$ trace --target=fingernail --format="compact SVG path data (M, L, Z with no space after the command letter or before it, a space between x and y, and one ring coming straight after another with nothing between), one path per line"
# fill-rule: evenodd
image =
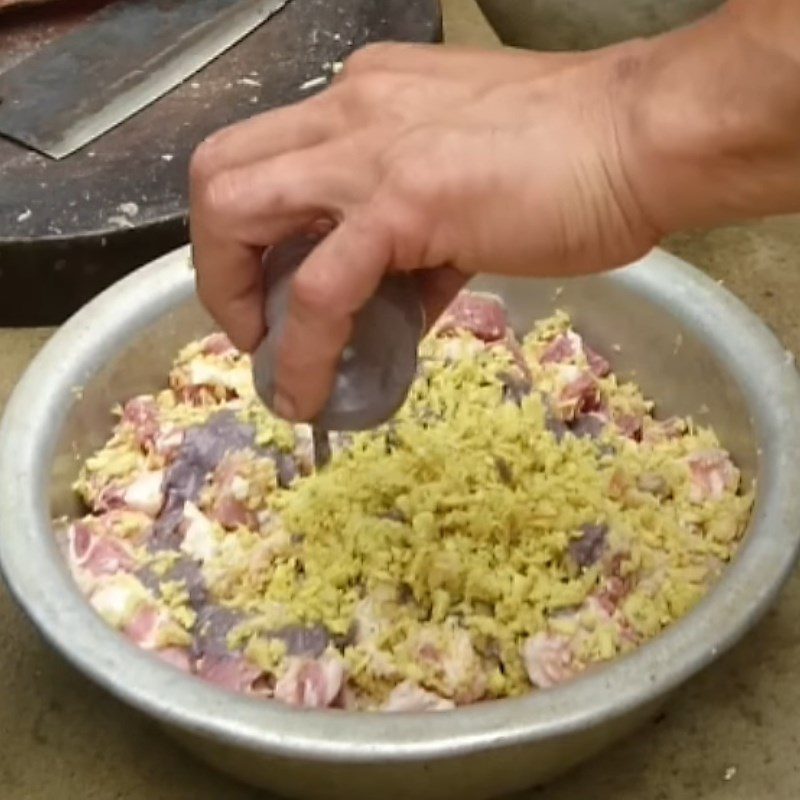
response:
M293 400L281 392L276 392L273 398L273 411L280 417L289 421L294 421L296 417L296 410Z

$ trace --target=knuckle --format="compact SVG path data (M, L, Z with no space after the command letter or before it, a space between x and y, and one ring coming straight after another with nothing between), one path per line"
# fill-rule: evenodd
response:
M318 280L318 276L300 269L292 281L292 293L297 304L302 308L304 312L313 315L329 315L336 306L336 289L327 281Z
M361 74L381 67L393 52L396 46L388 43L371 43L362 47L356 51L346 59L344 69L345 76Z
M394 82L391 75L383 72L372 71L357 75L349 81L349 88L352 96L357 103L368 107L383 106L386 99L391 96Z
M221 161L218 135L215 134L200 143L191 156L189 168L190 183L193 188L199 188L205 186L219 171L221 167Z
M305 153L300 152L276 158L271 164L268 172L262 172L262 178L268 189L261 194L266 211L277 215L298 212L304 204L304 200L308 198L309 186L313 186L315 176L314 167ZM242 186L227 188L238 196L254 195L255 191L251 192ZM249 182L247 175L242 175L242 182Z
M376 201L373 224L387 232L386 236L391 245L392 260L395 267L402 269L410 269L429 265L423 263L430 220L423 208L419 203L391 192Z
M240 194L240 182L232 171L226 170L214 174L201 188L198 194L198 203L207 216L207 221L215 221L219 222L226 219L232 209L237 205Z
M415 159L408 159L400 157L398 161L390 166L386 173L386 185L388 193L397 199L400 204L412 208L426 207L436 193L437 179L434 175Z
M435 169L426 169L427 163L423 160L398 156L387 167L383 179L374 199L370 225L386 231L392 244L393 259L397 267L411 269L421 266L427 266L427 253L433 230L440 224L444 207L441 189Z

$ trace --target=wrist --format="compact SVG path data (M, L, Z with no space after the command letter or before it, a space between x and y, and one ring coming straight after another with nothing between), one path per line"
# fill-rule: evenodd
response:
M620 117L618 127L628 180L646 216L657 230L665 234L690 227L706 226L800 208L800 150L797 133L800 128L800 66L785 49L769 44L764 31L753 25L753 0L734 2L695 26L636 44L617 66ZM795 28L799 27L797 13L793 11Z

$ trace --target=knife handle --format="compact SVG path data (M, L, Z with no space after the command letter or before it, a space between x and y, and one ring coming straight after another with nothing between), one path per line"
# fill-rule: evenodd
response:
M413 279L405 274L385 277L377 291L355 318L353 334L340 360L332 392L326 405L312 423L321 430L357 431L374 428L390 419L403 404L416 374L418 345L424 329L424 311ZM253 356L253 372L256 391L267 407L271 409L275 390L275 370L274 355L281 337L287 312L292 277L319 241L318 237L303 236L292 239L274 247L267 253L264 262L268 292L264 309L268 333Z

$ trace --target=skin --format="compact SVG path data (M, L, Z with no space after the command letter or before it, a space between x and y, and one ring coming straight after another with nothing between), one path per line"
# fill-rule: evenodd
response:
M295 275L286 329L278 348L278 390L272 407L289 420L311 420L326 402L341 353L351 333L353 317L388 272L414 272L431 320L442 310L470 276L482 272L543 277L576 275L611 269L641 257L670 231L800 209L800 7L794 0L735 0L693 27L588 53L539 54L511 50L494 52L408 45L375 45L355 53L331 87L305 102L258 116L217 133L199 147L191 164L191 230L199 296L239 348L252 351L264 337L262 257L267 247L321 224L331 230Z

